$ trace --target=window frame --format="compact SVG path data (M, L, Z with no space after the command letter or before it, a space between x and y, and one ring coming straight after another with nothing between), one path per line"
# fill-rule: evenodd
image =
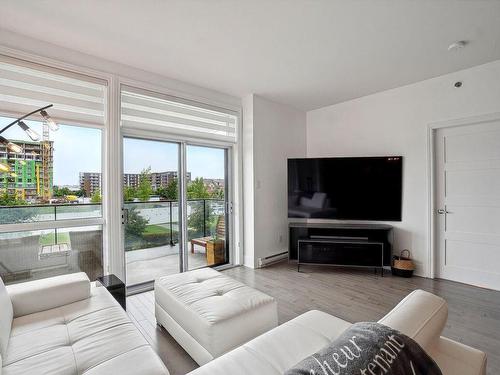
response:
M108 145L114 143L110 140L111 130L113 126L111 109L113 76L96 70L76 66L52 59L31 54L0 46L0 54L15 59L44 66L51 69L67 72L69 76L74 75L98 80L104 84L104 125L90 123L62 122L62 125L101 129L101 194L103 198L101 202L101 217L95 218L68 219L20 223L0 224L0 233L4 233L55 229L92 226L102 226L102 257L103 273L108 274L112 270L110 251L112 243L109 225L111 221L110 210L111 203L108 194L110 182L109 173L110 168L108 160ZM17 118L25 114L12 111L0 111L0 116L4 117ZM27 118L27 120L40 121L39 117L35 114Z
M231 111L237 115L236 131L239 137L236 143L230 145L224 142L185 138L185 142L192 142L202 146L229 147L231 176L233 213L232 218L232 247L228 264L216 268L221 269L243 264L243 199L242 176L243 159L242 138L242 104L240 99L187 84L164 77L165 83L157 79L154 74L131 69L125 69L118 63L112 63L93 59L85 66L85 62L67 63L64 51L51 50L48 55L42 48L36 48L31 52L26 52L0 44L0 54L76 74L98 79L106 83L105 109L105 120L102 128L102 196L107 198L102 199L102 218L86 219L89 225L103 225L103 266L105 274L112 273L125 281L125 258L123 249L122 206L122 172L123 168L122 155L122 130L120 124L121 105L120 100L120 88L122 84L141 89ZM23 231L27 228L40 229L51 223L50 229L62 227L83 226L79 219L44 222L7 224L0 225L0 231L5 232ZM126 135L134 137L141 136L145 132L133 130ZM160 140L178 141L178 138L170 139L163 133ZM16 116L16 113L1 113L8 117Z

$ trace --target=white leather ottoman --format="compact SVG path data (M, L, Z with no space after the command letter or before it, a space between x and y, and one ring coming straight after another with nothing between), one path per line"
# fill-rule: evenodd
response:
M160 278L155 281L155 311L157 323L165 328L200 366L277 326L278 322L277 309L277 304L274 298L247 286L210 268L196 270Z

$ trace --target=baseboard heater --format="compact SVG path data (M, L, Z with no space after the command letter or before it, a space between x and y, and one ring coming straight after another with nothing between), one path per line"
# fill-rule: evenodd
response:
M258 258L258 267L261 268L281 261L288 258L288 252L286 251L284 252L272 255L266 257Z

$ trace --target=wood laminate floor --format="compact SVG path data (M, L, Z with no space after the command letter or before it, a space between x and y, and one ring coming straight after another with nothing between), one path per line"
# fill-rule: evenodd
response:
M440 296L447 300L449 307L449 316L444 335L450 338L485 351L488 355L488 375L500 374L500 292L483 289L444 280L434 280L416 277L409 279L398 278L388 275L383 278L365 270L360 270L320 267L302 267L299 274L293 264L281 263L266 268L255 270L243 267L238 267L223 271L227 275L276 298L278 302L280 324L289 320L311 309L321 310L351 322L378 320L394 307L403 297L413 290L421 288ZM162 358L172 375L185 374L195 368L196 364L166 331L157 327L154 316L154 296L152 291L127 297L128 314Z

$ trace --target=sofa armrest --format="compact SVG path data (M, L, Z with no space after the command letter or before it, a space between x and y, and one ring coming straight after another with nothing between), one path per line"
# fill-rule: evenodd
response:
M428 353L436 362L440 368L443 374L452 374L456 375L460 374L475 375L486 375L486 371L487 357L485 353L479 350L444 337L440 337L432 346L428 351Z
M84 272L76 273L53 277L6 286L7 291L12 302L14 317L22 316L51 309L72 303L81 300L86 299L90 297L90 281Z
M447 304L445 300L433 294L420 290L415 290L406 297L392 310L378 322L403 333L413 339L426 350L430 348L439 338L447 320L448 312Z

